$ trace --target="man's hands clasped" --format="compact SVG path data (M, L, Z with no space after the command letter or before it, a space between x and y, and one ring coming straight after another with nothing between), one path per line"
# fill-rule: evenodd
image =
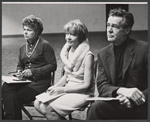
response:
M133 107L133 103L136 105L142 105L145 101L146 98L145 97L143 93L137 88L119 88L117 91L118 96L120 103L121 104L125 105L129 108L132 108Z
M134 105L136 105L132 102L126 97L122 95L120 95L116 97L120 99L119 100L120 104L127 107L128 108L133 108Z

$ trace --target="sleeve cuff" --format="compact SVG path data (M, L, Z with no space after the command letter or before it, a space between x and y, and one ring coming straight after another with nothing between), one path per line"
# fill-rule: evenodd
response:
M117 97L118 95L117 94L117 90L120 88L115 89L112 93L112 97Z

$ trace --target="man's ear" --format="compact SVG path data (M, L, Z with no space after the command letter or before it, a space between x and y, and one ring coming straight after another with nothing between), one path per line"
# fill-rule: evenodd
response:
M128 34L129 34L131 30L132 29L128 27L128 28L125 29L125 33Z

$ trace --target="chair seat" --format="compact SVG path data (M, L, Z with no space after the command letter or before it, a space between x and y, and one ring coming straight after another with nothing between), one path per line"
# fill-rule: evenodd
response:
M22 104L25 106L30 106L30 107L34 106L34 101L33 101L30 103Z
M90 103L86 104L80 108L76 110L82 111L86 110L85 109L90 107Z

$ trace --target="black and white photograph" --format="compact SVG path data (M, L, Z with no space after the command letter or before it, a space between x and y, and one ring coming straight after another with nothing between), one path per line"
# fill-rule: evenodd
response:
M106 120L127 120L131 122L138 120L149 122L148 93L148 20L148 2L130 2L1 2L1 9L2 30L1 41L1 119L4 120L87 120L97 120L101 121Z

